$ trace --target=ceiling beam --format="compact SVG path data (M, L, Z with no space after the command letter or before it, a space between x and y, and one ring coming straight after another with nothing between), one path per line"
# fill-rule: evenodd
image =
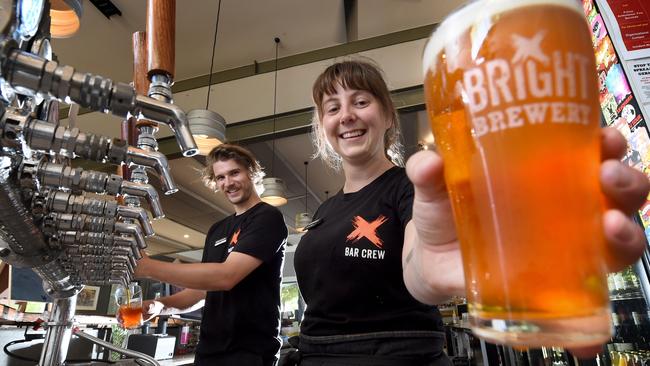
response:
M277 62L278 70L289 68L370 50L422 39L427 39L438 24L433 24L360 40L349 41L343 44L303 53L279 58ZM172 87L172 92L176 93L208 86L210 79L213 85L275 71L275 60L270 60L261 62L256 61L248 65L212 73L212 77L208 74L184 80L176 81ZM60 116L68 116L68 107L61 107ZM80 108L78 115L94 112L86 108Z
M312 107L276 115L274 123L274 116L268 116L251 120L227 124L226 135L228 141L240 144L246 144L302 134L311 132L311 121L313 114ZM398 90L391 92L391 97L398 111L405 112L423 110L425 106L423 86L419 86ZM165 154L170 159L181 158L182 156L174 136L170 136L159 139L159 151Z
M307 133L311 131L311 121L313 114L312 108L308 108L280 114L275 117L275 129L273 116L268 116L251 120L227 124L226 135L228 141L240 144L246 144ZM421 110L425 109L423 85L415 87L393 91L391 97L398 111L403 112ZM173 136L158 139L159 151L167 156L169 160L183 157L179 149L177 142ZM84 160L73 159L73 166L113 173L115 172L115 166ZM204 157L198 157L199 162L205 164ZM183 191L189 194L190 190L184 189Z

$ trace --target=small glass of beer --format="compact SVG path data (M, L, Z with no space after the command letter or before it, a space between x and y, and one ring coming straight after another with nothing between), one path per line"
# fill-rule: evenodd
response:
M575 0L487 0L472 2L451 15L439 25L426 46L423 63L427 109L437 147L445 163L445 178L453 208L463 259L471 326L477 336L496 343L524 346L551 346L578 347L604 343L611 337L602 214L605 210L599 182L600 155L599 110L596 70L590 34L579 2Z
M116 290L115 295L116 302L118 306L118 310L116 316L123 328L128 329L133 329L139 327L142 323L143 319L142 314L142 291L140 287L137 283L132 283L125 287L121 286Z

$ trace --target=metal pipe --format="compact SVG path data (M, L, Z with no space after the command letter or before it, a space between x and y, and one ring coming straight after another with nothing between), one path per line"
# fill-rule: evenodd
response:
M4 226L12 229L11 233L3 231L0 242L0 258L7 263L21 267L37 265L42 265L53 260L55 252L50 249L38 227L34 223L30 214L22 202L21 198L21 194L10 179L0 179L0 219L0 223Z
M77 293L78 289L71 280L70 276L61 265L58 261L53 261L43 265L33 267L32 270L40 276L44 283L43 284L44 290L51 296L55 298L63 298L71 296Z
M77 293L69 297L59 298L54 298L52 312L50 320L47 324L47 331L40 357L39 366L54 366L63 365L69 346L72 330L72 321L76 308L76 303Z
M81 338L108 349L116 352L133 358L137 360L143 360L147 362L153 366L161 366L155 359L150 356L143 353L122 348L115 345L111 343L90 335L84 332L77 328L73 329L73 334Z

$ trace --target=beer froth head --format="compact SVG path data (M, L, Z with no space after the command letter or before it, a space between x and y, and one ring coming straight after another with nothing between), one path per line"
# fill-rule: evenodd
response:
M438 57L444 52L456 57L455 53L465 51L458 43L459 39L463 33L469 32L472 38L477 40L476 44L479 44L478 40L485 38L495 17L502 13L533 5L550 5L566 7L575 11L582 15L583 11L578 1L572 0L495 0L491 1L473 1L458 9L444 20L434 31L424 50L423 59L423 73L425 77L428 71L435 69ZM474 55L478 53L477 49L473 48L469 51Z
M476 138L491 133L533 124L544 126L543 121L560 124L587 125L593 119L589 112L594 79L593 50L587 55L584 49L575 49L574 46L584 44L581 40L570 39L552 29L550 15L561 17L562 21L578 24L577 18L585 18L577 2L570 0L476 1L447 18L434 33L426 47L423 62L425 78L430 78L428 91L432 96L428 101L435 113L439 113L454 103L462 103L473 125L472 133ZM548 22L537 21L533 27L521 23L522 18L544 19L544 13ZM576 32L576 37L583 37L586 32Z

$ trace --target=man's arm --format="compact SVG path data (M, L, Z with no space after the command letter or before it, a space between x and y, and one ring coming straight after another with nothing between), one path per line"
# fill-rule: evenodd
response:
M164 315L179 314L193 311L203 307L206 294L207 291L190 289L185 289L173 295L154 300L163 304L165 309L159 314Z
M161 315L168 315L188 313L198 309L202 308L205 303L205 291L199 290L186 289L173 295L164 297L154 300L148 300L144 302L142 308L143 312L154 316ZM153 304L154 308L150 310L149 305ZM157 306L156 302L162 304Z
M135 272L135 277L140 278L149 278L186 288L205 291L226 291L231 289L247 276L256 268L263 263L262 260L246 254L238 252L231 252L224 263L193 263L189 264L171 263L154 260L143 254L143 258L138 261L138 265Z
M173 295L153 300L149 300L143 301L143 305L142 310L144 319L149 320L160 315L170 315L187 313L199 309L204 306L206 292L201 290L186 289ZM117 319L121 322L119 315Z

